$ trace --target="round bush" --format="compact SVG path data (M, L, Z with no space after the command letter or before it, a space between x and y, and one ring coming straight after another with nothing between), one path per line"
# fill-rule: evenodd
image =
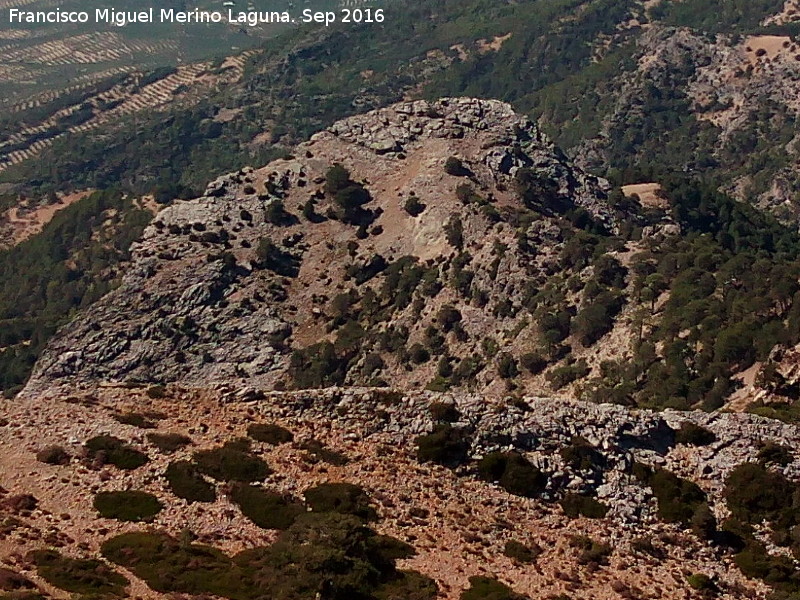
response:
M140 491L114 491L112 492L99 492L94 499L94 507L103 517L132 522L149 521L162 510L163 506L153 494Z
M686 421L682 423L680 427L675 434L675 443L696 446L706 446L716 441L716 435L708 429L694 423Z
M478 475L487 482L496 482L507 491L512 494L527 497L536 497L546 488L547 478L539 469L534 466L523 456L516 452L494 452L485 456L478 464Z
M306 490L304 496L306 501L313 511L322 513L331 512L352 515L368 520L376 520L377 514L370 504L369 498L363 489L356 485L348 483L326 483Z
M467 460L468 443L462 430L454 428L448 424L441 424L436 426L431 434L421 436L416 440L418 448L417 455L418 459L423 462L434 462L451 467L457 466Z
M254 482L264 479L271 471L267 464L262 460L246 451L239 441L226 443L223 447L210 450L200 451L193 455L199 471L219 481L233 481Z
M504 555L520 563L527 564L534 562L538 556L542 553L542 549L538 545L528 546L515 540L510 540L505 544L504 551Z
M581 495L572 493L568 493L561 501L560 504L566 515L572 518L576 518L580 516L596 519L603 518L609 510L608 506L591 497Z
M133 470L142 466L150 460L147 455L130 447L122 440L113 436L107 435L102 435L91 438L85 444L91 458L98 458L102 457L105 462L124 470Z
M212 502L216 500L216 490L215 486L206 481L194 465L188 461L178 461L172 463L168 466L164 475L172 492L178 497L186 500L191 503L196 502Z
M163 453L170 454L192 443L192 440L188 437L184 435L175 433L151 433L147 435L147 440Z
M70 461L70 455L60 446L48 446L37 452L36 457L38 461L48 464L55 465L67 465Z
M288 529L294 522L298 516L306 511L301 503L292 501L277 493L255 486L244 484L235 484L231 491L231 498L239 507L244 515L258 526L267 529L276 529L281 530Z

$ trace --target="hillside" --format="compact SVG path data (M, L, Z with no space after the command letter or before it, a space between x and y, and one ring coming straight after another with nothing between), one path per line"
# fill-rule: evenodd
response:
M292 155L256 170L248 168L216 180L198 200L178 201L159 212L131 251L132 258L119 287L61 329L39 360L24 393L32 396L56 387L92 386L98 381L141 383L248 381L281 389L324 387L330 385L390 385L408 389L468 389L498 397L513 393L561 394L634 406L717 409L734 400L741 409L756 400L790 407L792 394L775 356L800 341L800 322L796 308L799 237L776 222L701 185L676 180L663 190L660 206L646 205L573 166L534 124L498 101L447 99L436 102L403 103L340 122L294 149Z
M0 28L0 58L31 51L32 62L2 65L0 146L0 600L710 600L798 600L800 596L800 252L797 115L800 108L800 3L796 0L391 0L382 24L304 28L153 41L118 32L53 31L39 36ZM178 48L181 65L150 70ZM363 0L321 0L319 6L355 6ZM82 75L63 85L78 64Z
M792 598L796 573L784 556L796 547L786 529L794 524L790 503L797 470L798 429L751 415L630 411L625 408L537 398L506 404L474 395L395 392L352 388L286 394L227 384L196 389L181 387L105 387L92 392L19 401L8 406L0 433L3 525L0 542L1 586L15 598L67 598L71 594L150 598L211 594L228 598L289 598L462 599L765 598L769 592L761 577L778 591L774 598ZM780 524L755 531L750 525L786 510Z

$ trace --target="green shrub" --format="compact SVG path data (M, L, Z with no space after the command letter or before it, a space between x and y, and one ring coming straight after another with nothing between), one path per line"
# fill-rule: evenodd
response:
M375 590L374 595L375 600L435 600L438 596L438 588L434 580L417 572L409 571L398 571L395 577L390 579Z
M724 493L729 508L733 516L748 523L757 524L765 520L770 521L777 520L783 512L792 508L792 497L796 488L781 474L770 471L761 464L747 463L736 467L727 478Z
M785 466L793 462L794 458L790 448L770 441L763 445L759 450L757 457L758 462L764 465L775 464L773 465Z
M260 268L274 272L275 274L287 277L296 277L299 272L300 266L299 259L289 252L285 251L271 240L269 237L260 238L256 251L256 255L257 263Z
M314 512L322 513L333 512L355 516L365 520L377 520L377 513L371 505L368 495L362 488L353 484L340 482L342 483L324 483L309 489L304 492L305 501Z
M170 454L188 445L192 444L192 440L188 437L184 435L175 433L147 433L147 440L163 453Z
M36 584L26 577L16 572L9 569L0 567L0 592L12 592L25 598L24 594L32 594L34 590L38 590ZM0 594L0 598L6 597L10 600L14 597L10 595Z
M422 462L433 462L450 467L456 467L467 460L468 444L463 431L455 428L448 424L440 424L435 426L432 433L418 437L416 441L417 447L417 458Z
M706 446L716 441L716 435L709 430L692 422L686 421L681 424L675 435L675 441L680 444L696 446Z
M116 519L122 521L131 521L135 522L150 521L162 510L163 506L156 497L151 494L140 491L112 491L98 493L94 499L94 507L103 517Z
M692 531L699 537L703 539L712 540L716 537L717 531L717 522L713 513L707 503L701 503L695 510L692 516L691 523Z
M498 373L502 379L511 379L519 375L519 370L516 361L510 353L500 353L498 356L497 367Z
M108 540L101 546L104 557L129 569L157 592L205 596L209 595L245 600L264 598L287 600L302 600L316 597L323 588L328 599L371 598L391 600L434 600L436 590L429 580L414 573L399 573L394 565L397 559L411 556L414 549L398 540L377 534L352 515L330 512L301 514L290 528L281 532L272 546L247 549L232 558L213 548L183 542L162 533L127 533ZM404 589L412 591L414 595L397 595Z
M299 389L321 388L344 383L348 363L347 359L337 355L333 344L328 341L324 341L303 349L294 351L291 356L289 372L292 376L295 386Z
M69 463L71 458L70 456L63 447L54 445L46 447L39 451L36 455L37 460L44 463L54 465L65 465Z
M528 597L516 593L507 586L499 581L488 577L474 576L469 578L470 587L461 594L460 599L463 600L524 600Z
M542 549L537 545L529 546L515 540L510 540L505 543L503 554L506 556L520 563L526 564L533 563L538 557L542 553Z
M451 156L446 160L444 168L445 172L449 175L458 177L467 176L471 173L469 170L465 168L461 160L453 156Z
M172 492L178 497L186 500L190 503L197 502L212 502L216 500L216 490L215 486L205 480L194 464L189 461L178 461L169 464L164 475Z
M148 388L146 393L149 398L154 399L163 399L166 395L166 388L162 385L153 385Z
M694 590L712 592L717 590L717 586L709 576L699 573L695 573L687 577L687 582Z
M512 494L527 497L536 497L544 491L547 483L547 477L539 469L534 466L522 455L516 452L493 452L485 456L478 464L478 473L480 478L488 482L496 482L507 491Z
M278 445L292 442L294 438L292 433L288 430L276 424L259 424L248 425L247 432L248 436L257 441L274 445Z
M44 580L56 587L71 593L89 597L124 597L128 580L100 560L76 559L61 556L56 550L38 550L31 553L29 557L36 566L39 574Z
M546 380L550 383L555 390L559 390L573 382L588 375L591 370L583 359L571 365L567 365L555 368L545 375Z
M410 360L416 364L422 364L430 360L430 354L428 350L422 345L418 343L414 343L409 349L409 356Z
M142 532L130 532L105 540L101 548L102 555L107 559L130 570L138 577L144 580L151 589L163 593L177 592L195 595L211 594L229 598L240 598L247 589L243 571L221 552L211 547L192 544L184 544L164 533Z
M289 500L280 494L247 484L237 483L231 487L231 499L237 504L244 515L261 528L283 530L289 528L300 514L304 513L305 509L301 503Z
M605 517L610 507L595 499L590 497L572 493L569 493L559 502L566 515L572 518L576 518L580 516L584 516L588 518L597 519Z
M111 464L123 470L133 470L142 466L150 460L147 455L130 447L122 440L113 436L107 435L101 435L89 439L85 444L90 458L102 458L104 462Z
M520 358L520 364L529 372L534 375L541 373L546 368L548 363L547 360L538 353L534 352L529 352L524 354Z
M672 472L662 469L657 469L649 478L648 483L652 489L658 501L658 516L666 522L676 522L688 526L698 508L706 502L706 495L695 483L677 476Z
M263 460L242 449L240 444L228 442L222 447L210 450L199 451L194 454L194 460L199 471L219 481L235 481L252 482L262 480L272 471Z
M404 204L404 209L407 213L413 217L417 217L425 210L426 206L424 203L420 202L416 196L410 196Z
M750 541L743 550L734 556L734 561L745 576L764 580L772 584L785 583L789 581L795 573L795 569L792 559L786 556L774 556L769 554L763 544L755 541Z
M462 250L464 242L463 233L463 224L460 218L456 215L452 215L445 225L444 228L447 240L449 244L458 250Z

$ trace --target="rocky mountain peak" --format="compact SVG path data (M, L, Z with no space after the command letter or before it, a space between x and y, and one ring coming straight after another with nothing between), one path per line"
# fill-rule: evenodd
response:
M566 214L582 214L598 228L613 230L618 226L607 199L608 183L576 169L532 122L499 101L459 98L402 103L339 122L296 148L292 155L259 169L246 168L213 181L201 198L175 202L161 211L133 249L133 261L119 288L64 328L43 355L24 393L31 394L54 385L90 384L95 381L202 382L246 378L272 385L321 385L350 382L373 383L391 376L422 387L435 377L436 359L418 348L430 345L433 325L452 341L435 340L436 349L458 361L473 356L487 333L510 338L504 345L523 347L531 338L520 304L533 285L558 270L557 257L564 240L556 220ZM481 367L464 367L465 380L477 377ZM483 307L497 304L494 317ZM332 166L341 165L336 184ZM516 338L502 332L517 328ZM314 373L307 382L301 373ZM496 379L487 375L484 386Z

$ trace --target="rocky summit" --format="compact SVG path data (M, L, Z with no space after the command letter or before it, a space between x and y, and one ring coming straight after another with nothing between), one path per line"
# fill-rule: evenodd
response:
M291 354L328 341L354 346L336 352L350 355L339 382L367 383L379 375L395 384L408 381L423 387L433 375L433 361L408 371L406 359L387 356L378 370L379 336L403 338L389 343L411 348L449 305L463 326L464 338L455 341L457 356L470 356L486 335L520 329L516 346L525 342L524 315L491 317L482 307L520 298L531 280L554 272L563 234L549 215L526 225L514 178L524 171L557 212L579 211L600 228L613 233L620 225L608 200L609 184L574 167L534 124L502 102L459 98L434 102L407 102L341 121L294 149L292 155L259 169L247 168L213 181L201 198L174 203L158 213L132 250L132 261L119 287L62 329L40 359L24 393L35 395L54 385L79 386L97 381L166 383L253 380L264 384L292 386ZM366 196L354 215L347 215L326 183L326 173L339 163ZM462 291L480 287L481 306L465 306L461 292L445 284L460 274ZM362 307L372 297L373 316L341 332L356 304ZM411 297L421 285L429 289L423 307ZM522 241L508 219L522 219L526 238ZM481 388L493 385L488 377Z

